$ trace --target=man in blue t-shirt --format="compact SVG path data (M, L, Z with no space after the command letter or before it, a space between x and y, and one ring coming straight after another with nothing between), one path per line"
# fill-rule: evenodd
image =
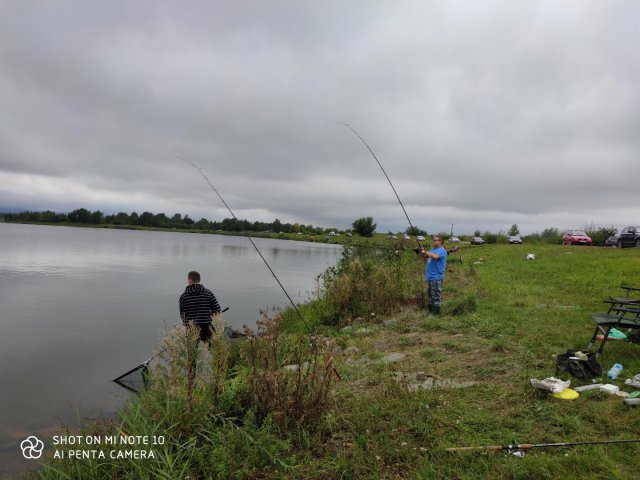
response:
M426 279L428 286L428 308L431 313L439 316L441 303L443 283L446 265L447 252L443 245L443 238L440 236L435 236L433 240L434 244L433 248L428 252L423 248L421 253L426 262Z

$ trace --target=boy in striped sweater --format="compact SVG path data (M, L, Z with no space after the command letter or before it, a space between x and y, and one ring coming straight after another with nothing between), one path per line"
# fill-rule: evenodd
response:
M184 292L180 297L179 302L180 317L187 330L196 329L199 336L198 342L192 346L188 346L187 353L188 361L187 381L189 393L193 390L195 378L197 358L197 348L199 341L203 341L209 345L213 334L212 323L212 315L220 312L220 306L215 296L211 291L200 284L200 274L195 271L188 272L188 284Z
M188 284L183 294L180 296L179 303L180 316L184 325L188 327L192 326L199 329L199 337L201 341L209 343L213 333L212 326L212 315L220 312L220 306L214 294L200 283L201 278L199 273L195 271L188 272Z

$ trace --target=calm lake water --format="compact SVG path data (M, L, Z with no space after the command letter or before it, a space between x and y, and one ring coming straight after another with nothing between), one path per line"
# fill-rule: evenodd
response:
M246 238L217 235L22 225L0 223L0 476L34 465L21 457L19 443L29 435L36 434L47 444L60 421L73 421L76 408L86 417L112 413L129 394L110 380L145 360L156 348L162 330L179 322L177 299L186 285L186 273L196 269L202 274L202 283L214 292L223 308L230 307L224 321L233 326L254 325L261 309L287 305L286 298ZM305 301L314 293L316 276L336 261L342 251L339 246L280 240L254 239L294 301Z

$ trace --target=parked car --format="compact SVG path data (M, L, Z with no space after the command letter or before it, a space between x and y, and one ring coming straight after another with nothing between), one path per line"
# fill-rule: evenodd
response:
M610 247L614 247L614 248L618 247L618 243L620 236L619 234L616 234L609 237L605 240L605 246Z
M620 232L618 242L618 248L629 247L640 247L640 226L630 226L625 228Z
M563 245L592 245L592 239L582 230L566 230L563 235Z
M516 236L510 236L509 239L509 244L522 244L522 240L520 236L518 235L514 235Z
M411 238L410 236L405 234L404 236L404 240L410 240Z
M425 237L421 235L420 235L416 237L418 241L424 241L425 239Z
M481 237L473 236L470 242L473 245L481 245L485 243L485 242Z
M459 243L460 241L460 239L458 237L452 236L449 240L450 243Z

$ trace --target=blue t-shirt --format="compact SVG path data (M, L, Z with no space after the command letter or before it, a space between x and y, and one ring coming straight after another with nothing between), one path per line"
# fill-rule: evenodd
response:
M446 264L447 252L443 246L438 248L434 248L430 250L430 253L434 253L439 255L439 259L435 260L431 258L428 258L426 270L426 280L443 280L445 271Z

